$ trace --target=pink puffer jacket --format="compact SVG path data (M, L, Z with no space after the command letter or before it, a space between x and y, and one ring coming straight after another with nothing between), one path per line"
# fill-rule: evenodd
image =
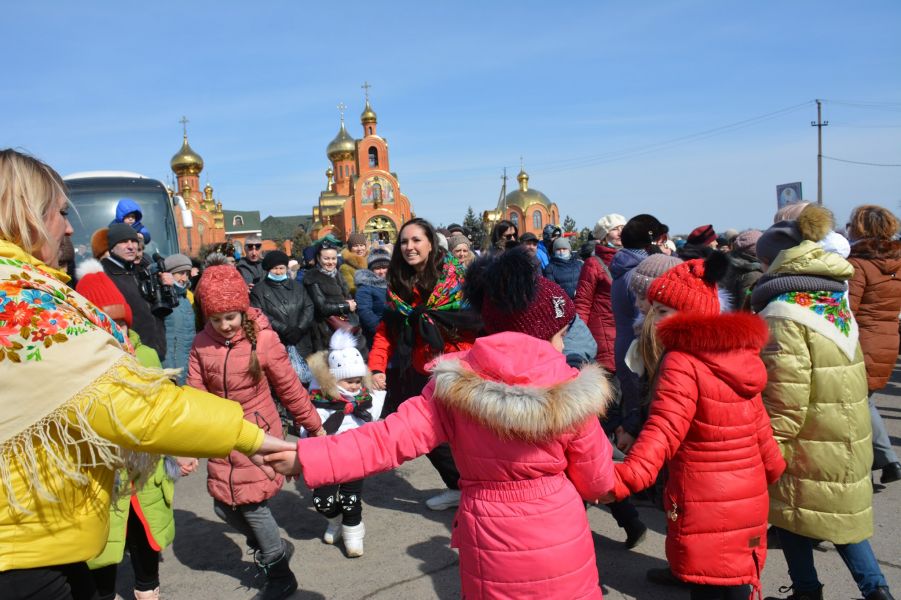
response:
M459 549L462 596L468 600L488 598L601 599L594 546L583 504L613 490L612 449L598 422L611 392L602 368L592 364L580 372L568 366L563 355L549 344L523 334L509 332L478 339L469 351L444 356L433 368L433 378L420 396L402 403L398 412L381 421L336 436L302 439L297 448L307 486L314 487L350 480L391 469L448 441L461 476L461 503L454 521L451 544Z
M321 427L321 421L291 365L285 349L263 314L258 309L252 308L246 313L258 326L256 352L263 374L259 382L254 383L249 372L251 344L242 330L228 341L215 331L210 323L195 337L189 358L187 385L242 404L245 420L255 423L265 431L279 437L283 436L281 422L269 388L270 382L282 401L299 424L314 432ZM272 481L244 455L233 451L226 459L210 459L208 463L208 491L214 498L232 506L260 502L275 495L282 486L283 479L280 475Z

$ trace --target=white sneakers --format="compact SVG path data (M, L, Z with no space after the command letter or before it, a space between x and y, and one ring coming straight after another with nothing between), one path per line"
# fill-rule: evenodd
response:
M334 545L341 537L342 527L342 515L340 514L332 518L328 519L328 525L322 537L323 542L330 545Z
M363 542L365 534L365 524L362 522L354 526L341 525L341 535L343 538L347 556L353 558L363 556L364 552L364 546Z
M444 492L427 500L426 504L428 508L435 511L440 511L459 506L461 494L460 490L455 490L449 489Z

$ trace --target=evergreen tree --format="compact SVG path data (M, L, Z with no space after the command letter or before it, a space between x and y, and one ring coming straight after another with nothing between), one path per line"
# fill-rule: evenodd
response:
M473 249L481 248L482 242L485 236L484 226L481 219L476 214L471 206L469 206L463 221L462 224L470 233L472 240L472 245Z
M566 215L563 222L562 228L564 232L576 232L576 223L574 219L570 216Z
M297 227L292 238L292 244L291 253L294 258L302 262L302 256L303 250L312 245L312 239L303 227Z

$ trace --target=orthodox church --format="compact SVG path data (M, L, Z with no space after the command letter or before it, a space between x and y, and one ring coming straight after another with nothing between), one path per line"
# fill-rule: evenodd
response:
M352 232L364 233L371 241L393 242L402 224L414 215L409 200L401 191L396 173L390 170L388 141L379 135L377 129L377 116L371 106L368 96L368 84L363 85L367 92L365 107L360 117L364 136L357 140L349 134L345 126L343 112L344 106L340 104L341 118L339 132L327 147L326 153L331 165L326 171L326 189L320 193L318 204L312 208L313 222L310 233L313 239L319 239L330 233L343 240Z
M531 232L541 238L543 228L549 224L560 225L559 208L545 194L536 189L529 187L529 176L522 167L517 177L518 189L506 194L506 176L496 210L484 212L483 219L489 232L497 221L507 219L517 226L520 235L526 232Z

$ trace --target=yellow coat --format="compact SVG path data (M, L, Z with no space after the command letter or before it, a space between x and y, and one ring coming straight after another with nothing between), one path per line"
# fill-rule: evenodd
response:
M10 243L0 239L0 379L3 383L0 407L0 571L84 561L98 555L105 545L115 469L125 466L137 473L151 474L159 458L143 452L204 457L225 456L233 449L249 454L261 446L264 432L244 419L240 405L194 389L176 387L162 370L142 368L127 352L124 336L106 315L63 284L67 278Z
M858 339L858 330L847 304L847 296L838 291L828 305L807 294L784 295L773 299L760 313L770 327L771 337L761 356L767 368L769 382L762 396L770 417L775 437L788 466L781 478L770 487L770 523L798 534L839 544L856 543L871 537L873 532L872 495L870 472L873 459L866 370ZM779 254L768 272L783 275L813 275L846 282L852 276L853 267L836 254L826 252L813 242L807 241ZM840 327L826 317L842 323Z

